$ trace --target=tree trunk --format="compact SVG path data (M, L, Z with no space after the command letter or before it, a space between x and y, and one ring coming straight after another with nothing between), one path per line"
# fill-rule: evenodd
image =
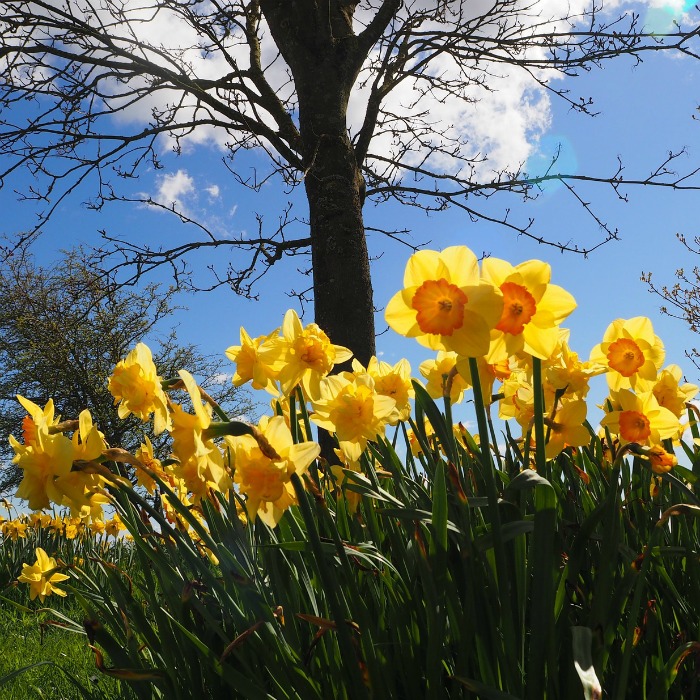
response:
M312 0L260 0L260 5L274 39L292 72L297 93L301 148L305 170L304 179L309 206L310 218L315 320L335 344L348 347L364 365L375 352L374 313L369 261L362 216L362 190L364 183L347 130L346 118L348 99L364 58L353 32L352 19L357 0L326 0L322 4Z
M315 320L336 344L351 348L356 358L366 366L370 357L375 354L374 310L369 260L363 223L361 189L363 182L361 174L355 162L354 153L347 134L323 135L318 141L312 164L307 173L305 182L310 214Z

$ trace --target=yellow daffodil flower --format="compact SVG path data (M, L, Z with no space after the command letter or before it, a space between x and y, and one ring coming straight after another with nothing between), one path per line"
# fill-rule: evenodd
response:
M489 348L490 332L501 316L503 307L502 295L494 286L480 279L477 257L466 246L452 246L441 251L421 250L410 257L405 270L404 287L387 304L385 318L390 327L402 335L415 338L420 344L435 350L454 351L466 357L478 357L486 354Z
M672 454L668 452L660 445L653 445L646 454L649 460L653 472L657 474L662 474L671 471L678 463L677 458Z
M23 477L17 490L16 497L27 500L30 510L40 510L49 507L51 502L58 504L62 503L62 493L56 486L56 480L69 474L71 470L74 457L73 443L61 433L49 434L49 428L53 423L53 405L50 400L43 411L34 404L21 397L17 398L29 412L34 422L30 444L22 445L11 435L8 440L15 453L12 461L23 471Z
M135 470L138 485L146 489L149 494L155 494L156 482L149 472L153 472L162 480L167 482L168 477L162 466L161 461L154 457L153 446L148 436L144 436L145 442L141 444L135 455L139 463L135 464Z
M203 404L200 391L192 375L185 370L180 370L179 374L191 399L194 414L187 413L178 404L171 404L173 452L178 461L178 465L173 465L172 472L178 478L184 479L189 489L197 498L201 498L211 489L222 492L228 491L231 486L231 481L225 466L222 451L212 440L205 437L203 432L212 425L211 406Z
M426 379L426 390L432 399L442 399L446 389L446 384L451 375L451 383L449 396L451 404L457 404L462 401L464 393L472 384L464 377L470 377L469 373L464 374L463 371L457 371L456 366L459 358L457 354L453 352L438 351L436 358L422 362L419 367L420 374ZM469 361L465 361L466 369Z
M534 417L534 393L530 379L522 368L512 372L509 378L504 381L501 390L503 397L499 402L499 417L503 420L514 418L523 430L523 434L527 431Z
M658 445L665 439L676 437L681 429L679 419L668 409L660 406L654 395L650 392L637 395L628 389L621 389L610 393L610 402L616 408L607 413L601 421L601 426L609 428L611 432L619 436L621 444L636 443L643 445Z
M366 372L373 380L376 393L392 398L396 403L397 416L392 425L409 419L411 412L410 400L414 397L414 391L411 381L411 370L409 362L405 359L401 359L394 365L379 360L375 357L371 357L366 370L362 366L357 360L353 360L352 368L355 373L361 373Z
M525 352L544 361L553 355L559 339L559 326L576 307L576 303L572 295L559 286L551 284L551 267L546 263L536 260L529 260L514 266L507 262L496 258L486 258L482 264L482 275L484 280L498 288L503 296L503 311L492 333L488 361L493 364L517 353Z
M418 438L413 429L407 429L408 443L412 454L417 457L424 453ZM433 427L427 417L424 421L424 430L429 442L431 442L435 435Z
M18 519L7 520L2 523L0 530L5 538L11 539L12 541L16 541L18 539L26 539L27 535L26 531L28 524Z
M640 391L648 391L656 380L657 374L663 364L665 353L663 343L654 333L651 321L645 317L636 317L629 319L616 319L606 329L602 343L594 347L590 356L590 361L605 365L609 370L607 377L609 388L613 391L623 388L630 388Z
M125 359L117 364L108 383L108 389L115 399L115 404L119 403L118 414L122 419L133 413L143 421L148 421L152 413L154 416L154 431L157 435L171 427L170 419L167 408L167 399L161 385L162 379L158 376L151 351L144 343L138 343Z
M574 397L584 399L588 393L590 378L607 372L607 366L600 363L588 361L581 361L577 353L571 350L566 339L569 331L563 329L563 335L553 357L544 366L544 381L553 391L562 393L568 397Z
M298 502L291 479L292 473L302 476L320 453L320 446L312 441L294 444L291 433L282 416L270 418L264 417L260 422L258 428L262 436L271 449L263 451L258 440L249 435L235 436L227 436L225 440L231 451L234 470L234 480L245 499L248 518L252 522L258 517L271 527L275 527L288 507Z
M119 533L126 530L126 527L118 514L119 513L114 513L113 517L109 520L104 523L105 529L106 534L115 538L119 536Z
M493 402L494 389L494 385L497 380L502 382L509 378L512 374L511 363L507 358L493 364L489 363L485 357L476 358L481 388L483 402L487 406ZM471 369L468 358L457 357L456 366L459 374L467 386L472 386Z
M70 576L56 572L58 566L56 561L53 557L49 557L45 551L41 548L37 548L35 552L37 559L33 565L23 564L22 574L17 578L20 583L28 583L30 587L30 599L34 600L37 596L43 604L46 597L54 593L60 596L66 597L66 592L54 585L69 578Z
M673 364L667 367L660 372L652 388L652 392L656 398L660 406L667 408L680 419L687 413L686 404L694 398L698 391L698 386L688 383L681 383L683 375L681 368L677 365Z
M361 472L360 464L356 461L348 460L346 455L339 449L333 450L343 465L332 465L331 470L336 481L345 497L348 506L348 510L351 514L355 514L362 498L361 494L355 491L345 488L348 478L344 470L349 470L355 472Z
M589 445L591 436L585 424L587 409L585 401L581 399L574 399L563 404L552 420L547 423L549 430L549 439L545 448L545 458L553 459L562 452L565 447L575 447Z
M240 386L250 381L253 388L257 390L262 389L275 396L279 393L275 382L278 372L269 364L265 362L260 352L261 347L269 347L270 342L278 335L279 329L267 336L260 336L254 339L241 326L240 331L240 345L230 347L225 351L226 357L236 364L236 371L232 381L235 386ZM267 355L269 360L269 351Z
M323 330L314 322L303 327L297 313L291 309L286 312L281 329L281 336L271 338L262 345L259 352L262 360L272 366L277 375L283 393L288 396L298 383L302 385L305 396L311 399L319 397L319 381L330 372L335 365L348 361L352 358L352 352L344 347L333 344Z
M336 435L341 449L349 460L358 461L368 442L384 434L386 425L396 421L398 415L395 399L375 392L373 379L368 374L354 374L345 372L327 377L321 383L320 388L321 398L312 402L313 412L310 419L320 427Z

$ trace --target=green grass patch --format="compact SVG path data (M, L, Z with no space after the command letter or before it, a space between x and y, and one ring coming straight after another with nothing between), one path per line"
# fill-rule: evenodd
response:
M63 629L52 624L57 618L48 610L32 613L23 612L4 603L0 615L0 678L24 668L28 669L0 686L0 699L5 700L69 700L85 698L85 691L96 700L107 700L132 697L132 693L117 680L100 673L95 666L95 659L85 636ZM80 611L76 608L73 612L75 618L80 619Z

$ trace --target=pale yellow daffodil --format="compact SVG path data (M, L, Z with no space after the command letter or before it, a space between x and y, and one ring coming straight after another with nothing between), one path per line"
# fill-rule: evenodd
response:
M258 517L271 527L275 526L289 506L298 503L291 477L294 473L301 477L320 453L320 446L312 441L294 444L291 433L282 416L270 418L264 417L259 424L258 429L270 449L263 450L259 441L249 435L235 436L227 436L225 440L231 451L234 470L234 481L237 485L241 494L246 497L245 503L248 517L252 523Z
M311 399L319 397L319 383L336 365L348 361L352 358L352 352L344 347L333 344L323 330L315 322L302 327L301 321L295 310L288 310L285 315L281 329L281 336L268 338L259 349L259 358L276 372L283 394L288 395L300 383L306 397Z
M366 369L355 359L352 365L354 373L361 373L366 372L373 379L375 391L379 394L392 398L396 402L397 418L392 424L407 420L411 413L411 406L410 401L414 396L414 391L411 380L411 368L409 362L405 359L401 359L394 366L373 356L370 360Z
M263 389L275 396L279 393L275 382L278 372L264 360L260 352L263 347L278 335L279 328L267 336L261 336L253 339L242 326L240 332L240 345L230 347L225 351L226 357L236 364L236 371L232 379L234 386L240 386L250 381L254 389Z
M19 583L28 583L30 587L30 599L34 600L38 596L42 604L48 595L56 594L65 598L66 592L55 585L68 579L68 575L57 572L58 565L55 559L51 557L41 548L37 548L35 552L37 559L33 565L23 564L22 572L18 579Z
M445 393L448 381L450 382L449 396L451 404L457 404L462 401L464 393L472 384L465 377L470 377L469 373L458 372L456 366L460 356L453 352L438 351L435 359L429 359L420 364L419 371L426 380L425 390L434 399L442 399ZM468 363L466 359L465 364L468 368Z
M358 461L368 442L384 434L386 426L396 421L398 415L395 399L379 394L375 391L373 379L368 374L354 374L345 372L338 375L333 375L325 378L320 385L321 398L312 402L313 413L310 419L318 426L336 435L341 449L349 461Z
M117 364L108 383L108 388L118 404L118 415L122 419L133 413L143 421L148 421L152 413L154 416L154 433L158 434L171 427L170 419L167 408L167 399L161 384L163 380L157 373L150 348L143 343L138 343L125 359Z

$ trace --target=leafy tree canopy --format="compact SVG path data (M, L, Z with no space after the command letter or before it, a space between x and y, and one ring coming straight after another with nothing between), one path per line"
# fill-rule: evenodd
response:
M0 269L0 435L5 436L0 451L7 461L0 480L0 493L16 486L21 476L18 470L7 464L11 453L6 438L10 434L20 437L25 411L15 398L18 393L43 407L52 398L58 413L65 419L75 419L87 407L108 443L134 451L147 433L159 456L166 456L170 447L162 437L154 436L149 426L133 416L119 420L113 398L107 389L107 381L115 366L137 343L148 337L160 375L165 378L173 376L182 368L190 370L210 395L231 415L250 415L255 408L249 394L231 384L231 366L226 359L204 355L195 345L178 343L174 328L164 328L164 322L173 312L172 289L164 290L152 283L139 292L116 285L114 279L93 267L82 248L75 248L49 267L39 266L25 250L19 249Z

